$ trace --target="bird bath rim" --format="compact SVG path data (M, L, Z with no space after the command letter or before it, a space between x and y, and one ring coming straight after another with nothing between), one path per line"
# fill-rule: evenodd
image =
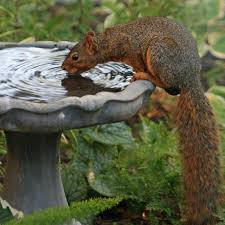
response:
M95 111L103 107L107 103L111 101L128 102L133 100L137 98L150 89L152 92L155 88L153 84L148 81L143 81L139 80L141 81L136 81L132 83L125 89L119 92L106 92L102 91L94 95L87 95L80 97L72 96L66 97L63 99L51 102L33 102L25 100L17 99L8 96L4 97L0 97L0 115L8 112L13 109L25 110L31 112L42 114L51 113L60 110L65 107L71 106L76 107L82 109L86 111ZM92 104L92 102L96 102L99 104Z
M63 99L51 102L31 102L26 100L16 99L6 96L0 97L0 129L13 131L28 132L56 132L64 130L90 126L100 124L121 121L133 116L145 103L149 99L149 94L153 92L155 87L148 81L139 80L132 83L122 91L118 92L100 92L94 95L86 95L82 97L71 96L63 98ZM0 49L15 47L30 47L53 48L65 49L73 47L75 43L67 42L55 42L43 41L45 42L25 43L14 43L0 42Z
M60 137L63 130L77 128L126 120L135 114L148 100L155 87L149 81L136 81L120 92L100 92L95 95L88 95L81 97L67 97L57 101L51 102L34 102L6 97L0 97L0 129L4 130L6 137L8 149L7 156L7 166L2 195L13 207L24 212L25 214L29 214L35 211L46 208L67 205L67 203L61 179L59 167L59 149ZM30 44L4 43L0 43L0 49L19 46L23 47L66 48L72 47L75 43L62 42L58 43L52 42L41 42Z

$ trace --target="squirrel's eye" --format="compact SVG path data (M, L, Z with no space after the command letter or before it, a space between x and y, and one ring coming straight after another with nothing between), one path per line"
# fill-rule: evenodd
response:
M72 56L71 56L74 61L76 61L80 58L79 57L78 53L73 53Z

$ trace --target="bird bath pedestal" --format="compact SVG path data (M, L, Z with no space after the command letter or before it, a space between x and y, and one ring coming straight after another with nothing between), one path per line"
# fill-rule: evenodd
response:
M15 208L22 211L26 214L30 214L34 211L51 207L67 205L67 201L65 195L60 175L59 166L59 147L60 137L63 130L92 126L92 125L116 122L125 120L132 116L148 101L150 93L154 90L154 86L148 81L137 81L132 83L124 90L116 93L110 92L100 92L94 95L86 95L82 97L66 96L58 100L46 102L35 102L9 96L0 96L0 129L4 130L7 142L8 149L7 158L7 165L2 197L10 203ZM43 48L53 48L57 47L61 49L69 47L64 43L41 43L31 45ZM1 43L0 50L19 45L11 43ZM32 46L24 44L25 48ZM62 62L64 57L60 57Z

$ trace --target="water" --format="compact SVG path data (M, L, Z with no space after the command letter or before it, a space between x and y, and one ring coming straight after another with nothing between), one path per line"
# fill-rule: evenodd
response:
M87 94L94 94L100 91L116 91L124 89L130 83L133 72L131 67L120 63L110 62L106 64L98 65L94 68L86 72L81 74L81 77L77 77L74 79L68 78L67 73L61 69L62 62L69 51L68 49L63 50L32 47L18 47L14 48L9 48L0 50L0 96L4 96L37 102L45 102L56 101L71 95L80 96Z

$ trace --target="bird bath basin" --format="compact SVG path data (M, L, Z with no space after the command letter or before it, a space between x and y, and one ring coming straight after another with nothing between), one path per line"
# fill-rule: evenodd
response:
M134 115L145 103L149 98L149 94L154 90L154 86L148 81L137 81L130 84L132 69L126 65L114 64L101 65L77 78L68 78L65 72L59 68L65 56L74 44L65 42L39 42L31 44L0 43L0 129L4 130L8 148L6 173L2 195L13 207L28 214L38 210L67 204L59 170L59 143L62 130L85 127L98 124L110 123L125 120Z

